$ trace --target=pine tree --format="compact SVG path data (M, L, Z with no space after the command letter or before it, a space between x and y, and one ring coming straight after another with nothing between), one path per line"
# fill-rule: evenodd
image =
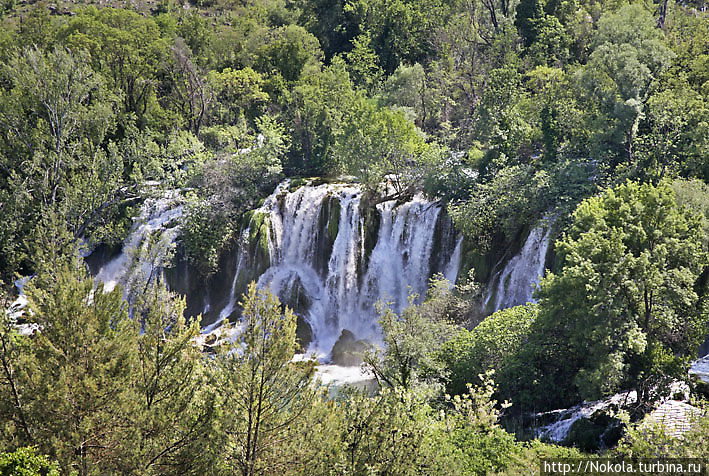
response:
M128 317L120 288L105 294L100 284L97 289L82 263L74 259L65 259L54 272L34 279L26 288L29 318L38 328L27 344L29 355L19 361L18 376L24 415L33 440L41 452L57 459L64 473L75 471L81 476L116 471L126 456L123 442L135 431L128 416L135 411L137 403L131 382L137 363L136 356L137 328Z
M252 283L244 300L240 334L233 341L226 339L214 362L214 385L221 393L224 430L228 440L224 449L226 465L244 476L271 474L285 474L290 469L304 464L297 451L291 454L289 447L294 435L305 437L303 429L306 425L308 412L319 393L311 384L312 362L292 362L296 347L295 335L296 317L289 308L282 313L279 300L267 291L260 290Z

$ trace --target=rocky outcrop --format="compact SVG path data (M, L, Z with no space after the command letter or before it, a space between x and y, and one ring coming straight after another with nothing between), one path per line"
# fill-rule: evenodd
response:
M337 365L348 366L356 366L362 364L365 352L371 348L371 344L365 340L358 340L352 332L346 329L343 329L331 352L331 362Z

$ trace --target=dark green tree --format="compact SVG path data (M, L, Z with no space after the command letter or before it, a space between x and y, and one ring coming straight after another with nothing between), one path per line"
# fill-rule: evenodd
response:
M645 404L664 391L669 380L686 376L686 366L705 334L708 314L696 282L708 263L703 244L702 227L699 218L676 204L673 191L666 182L657 186L629 182L584 201L574 212L572 229L555 245L564 265L559 274L550 274L541 283L539 292L541 333L548 331L560 344L566 339L570 353L581 361L572 382L583 398L594 398L628 388L637 389L639 403Z

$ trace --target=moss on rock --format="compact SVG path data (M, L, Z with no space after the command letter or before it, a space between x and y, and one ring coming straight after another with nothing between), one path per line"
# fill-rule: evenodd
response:
M334 243L338 233L339 229L339 225L341 209L341 205L339 200L335 197L331 197L328 201L328 211L327 234L330 241Z
M362 276L367 268L370 256L378 240L379 231L381 224L381 215L378 209L372 206L365 206L360 209L360 215L362 218L363 233L362 234L364 243L363 244L364 255L361 263L359 263L358 270L360 276Z

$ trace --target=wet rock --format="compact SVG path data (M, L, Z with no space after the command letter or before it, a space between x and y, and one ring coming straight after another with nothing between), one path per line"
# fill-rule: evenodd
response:
M372 346L365 340L357 340L355 336L351 331L344 329L332 349L331 354L331 359L333 364L344 366L355 366L360 365L363 361L364 353Z
M297 317L296 330L296 342L299 347L301 352L305 352L312 341L313 337L312 328L302 317L298 315Z
M566 438L563 443L568 446L574 446L586 452L594 452L600 450L601 436L606 431L606 426L595 423L588 418L580 418L573 423Z

